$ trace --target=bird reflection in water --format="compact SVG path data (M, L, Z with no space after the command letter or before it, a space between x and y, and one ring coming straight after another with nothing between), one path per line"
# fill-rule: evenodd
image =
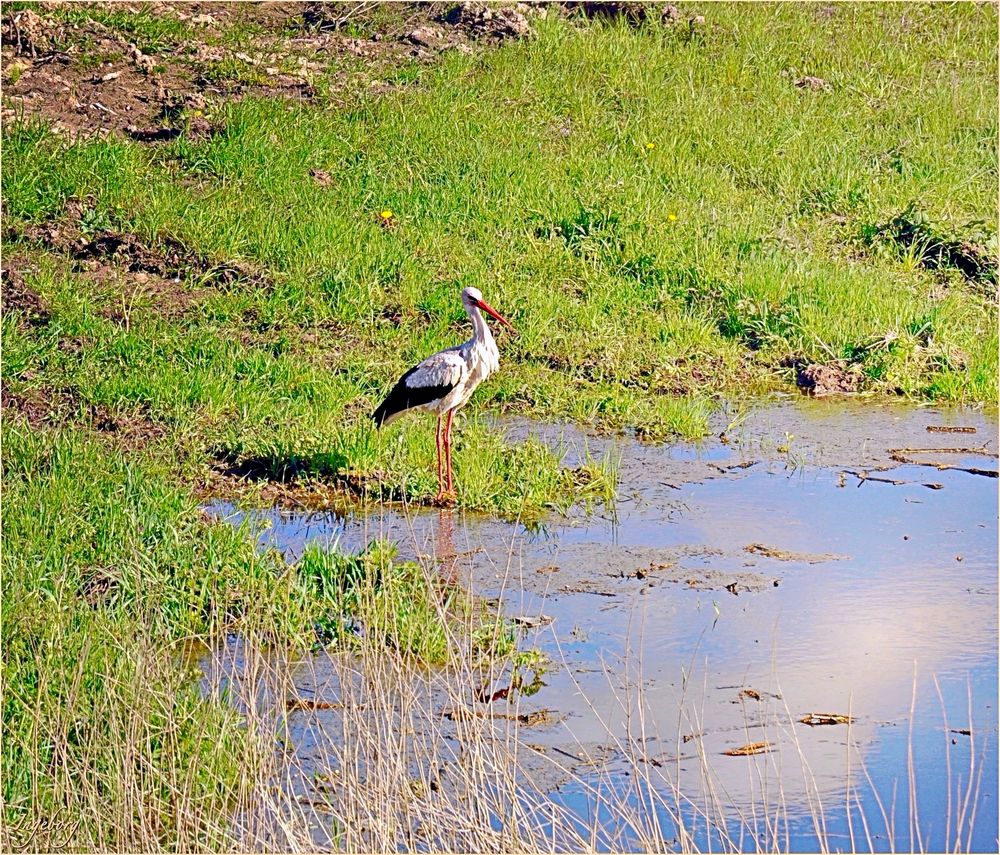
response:
M434 557L438 565L441 581L446 589L458 585L458 563L459 555L454 544L455 512L441 509L437 514L434 537Z

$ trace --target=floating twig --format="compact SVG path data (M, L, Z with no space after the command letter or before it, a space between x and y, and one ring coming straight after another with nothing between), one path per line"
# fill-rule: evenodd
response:
M998 453L988 451L988 446L985 444L978 447L944 447L936 448L914 447L909 447L889 449L890 456L918 453L968 454L974 456L983 456L997 459Z
M898 479L886 478L870 475L865 469L858 472L850 470L844 470L840 475L849 474L859 479L858 488L865 482L869 481L899 485L918 484L927 488L935 490L943 489L944 485L934 482L920 482Z
M615 597L619 595L617 593L572 586L562 586L561 591L567 593L584 593L607 597Z
M311 699L297 699L290 699L286 701L286 709L290 711L296 711L300 710L309 711L339 709L343 708L345 704L338 702L330 702Z
M839 714L815 713L811 713L797 720L801 723L811 726L847 724L853 723L854 719L850 716Z
M911 465L932 467L940 471L951 470L965 472L970 474L993 478L998 478L998 470L983 469L979 467L965 467L944 463L929 461L921 461L906 457L902 454L893 454L889 455L898 462Z
M723 754L729 756L751 756L759 754L768 753L772 750L773 744L769 742L753 742L740 747L726 750Z

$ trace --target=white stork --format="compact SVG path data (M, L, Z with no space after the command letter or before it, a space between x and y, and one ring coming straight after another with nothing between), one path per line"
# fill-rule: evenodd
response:
M442 504L453 497L451 450L451 429L454 412L468 402L477 386L499 368L499 350L480 309L499 321L513 331L513 326L485 301L477 288L469 287L462 291L462 303L473 324L473 336L463 344L445 349L428 357L403 375L372 415L377 428L389 423L410 409L421 409L437 413L436 435L439 490L435 501ZM446 478L442 477L442 442L444 447ZM442 435L442 418L445 422Z

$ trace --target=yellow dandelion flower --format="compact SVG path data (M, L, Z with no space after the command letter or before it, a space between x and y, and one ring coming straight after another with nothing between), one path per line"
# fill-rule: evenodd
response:
M655 149L655 143L651 142L647 142L645 146L646 150L651 150Z
M380 212L380 217L384 220L391 220L394 216L393 212L389 209L385 209Z
M668 213L667 217L668 221L673 222L677 220L677 215L674 213Z

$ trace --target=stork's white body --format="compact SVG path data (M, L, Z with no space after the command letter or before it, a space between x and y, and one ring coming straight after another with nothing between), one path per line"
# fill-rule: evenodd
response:
M473 336L463 344L443 350L428 357L402 376L372 416L377 426L388 424L409 410L418 409L436 413L438 417L438 450L439 502L452 494L450 438L452 419L456 410L466 404L478 386L499 368L499 350L480 308L510 327L509 323L483 300L477 288L465 288L461 299L473 325ZM442 441L447 465L447 479L442 481ZM446 418L443 434L441 420Z
M403 381L412 389L431 387L441 388L452 387L444 396L409 409L420 409L441 415L464 406L470 399L476 388L499 368L499 351L492 334L478 308L472 306L469 311L474 328L474 335L463 344L442 350L426 358ZM386 419L387 425L407 411L402 410Z

